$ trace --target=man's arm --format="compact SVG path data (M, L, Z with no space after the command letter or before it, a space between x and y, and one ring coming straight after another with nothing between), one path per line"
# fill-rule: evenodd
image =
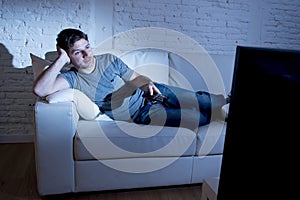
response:
M143 90L144 91L149 92L150 95L158 94L162 94L161 93L157 87L155 85L151 79L136 72L134 72L131 77L130 80L130 84L134 85L134 86L139 88Z
M63 78L57 75L61 72L60 71L64 65L70 62L70 60L66 52L58 48L59 52L60 50L59 56L47 69L42 72L35 82L33 88L33 92L37 95L41 97L44 97L57 91L64 89L69 88L69 85L67 81Z

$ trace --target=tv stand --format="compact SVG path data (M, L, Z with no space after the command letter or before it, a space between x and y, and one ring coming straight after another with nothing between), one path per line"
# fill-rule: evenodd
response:
M203 180L202 191L201 200L217 200L217 194L219 182L219 177L214 177L216 178L208 178Z

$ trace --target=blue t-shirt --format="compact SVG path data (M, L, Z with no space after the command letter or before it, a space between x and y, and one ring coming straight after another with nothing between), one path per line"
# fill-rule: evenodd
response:
M74 68L67 72L61 74L59 75L68 81L70 88L78 89L84 93L93 101L97 104L101 111L102 111L113 119L128 120L141 108L144 103L144 98L142 97L143 91L138 88L133 88L132 85L125 83L129 80L133 73L133 70L128 67L122 60L111 54L104 54L95 56L96 60L96 66L93 72L89 74L80 73Z

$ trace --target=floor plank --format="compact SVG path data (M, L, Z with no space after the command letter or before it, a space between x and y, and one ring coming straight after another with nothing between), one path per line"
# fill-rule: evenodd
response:
M38 193L36 189L36 181L35 168L34 151L33 144L29 143L22 144L0 144L0 153L1 157L0 164L0 182L1 186L0 193L0 199L7 197L4 199L39 199Z
M61 199L84 200L92 199L101 200L154 200L201 200L201 184L180 186L166 187L141 189L112 191L92 192L57 195L45 196L41 197L38 193L36 187L35 159L34 156L34 145L31 143L19 143L15 144L0 144L0 199L11 200L32 200Z

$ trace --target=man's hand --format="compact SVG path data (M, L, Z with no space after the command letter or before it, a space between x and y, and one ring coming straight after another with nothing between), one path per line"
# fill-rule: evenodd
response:
M69 57L66 51L57 46L57 51L59 55L57 59L52 63L51 63L49 67L41 73L35 82L33 87L33 91L37 96L44 97L57 91L60 90L64 89L69 88L69 85L67 81L63 78L58 76L58 75L65 64L67 64L71 62Z
M168 100L168 97L161 94L150 95L148 92L145 92L143 95L144 98L148 101L154 102L158 101L160 102L164 102Z
M157 87L155 85L151 79L143 75L141 75L136 72L134 72L131 78L128 82L129 83L134 86L134 87L139 88L144 91L148 93L149 93L149 95L161 94L161 93Z
M148 94L152 96L153 95L157 94L161 94L161 93L158 88L157 88L153 82L149 82L148 84L142 86L141 89L146 92L148 92Z
M167 99L165 96L161 95L161 93L158 88L157 88L153 82L149 82L149 83L141 87L142 90L146 92L144 94L143 96L147 101L154 102L158 101L163 102Z
M57 50L59 57L59 59L61 59L65 61L65 64L70 64L71 62L70 58L65 50L61 48L58 46L57 45Z

